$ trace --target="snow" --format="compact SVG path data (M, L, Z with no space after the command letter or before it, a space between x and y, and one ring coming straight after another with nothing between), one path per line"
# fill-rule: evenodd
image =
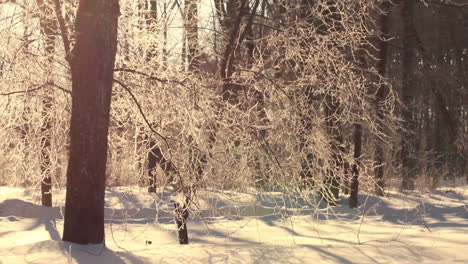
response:
M409 192L405 193L392 192L382 198L365 195L359 197L361 206L357 209L347 209L347 200L343 198L341 205L329 210L310 207L303 201L284 199L278 202L281 195L277 193L259 195L252 192L241 193L229 192L206 192L199 195L199 214L192 213L188 224L190 245L178 245L177 231L170 208L173 200L178 199L168 189L156 194L148 194L140 187L123 187L109 188L106 193L106 247L99 245L80 245L61 241L63 221L64 190L53 190L54 208L41 207L37 190L8 187L0 187L0 263L230 263L468 263L468 186L448 189L441 189L428 193Z

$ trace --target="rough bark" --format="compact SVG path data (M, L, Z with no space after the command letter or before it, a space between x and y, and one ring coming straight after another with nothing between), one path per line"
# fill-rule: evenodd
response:
M64 224L63 240L83 244L104 243L104 203L108 141L109 117L113 79L113 72L117 47L117 28L119 12L119 0L80 0L76 21L76 43L73 51L71 63L72 67L72 109L70 133L70 146L69 163L67 173L67 187Z

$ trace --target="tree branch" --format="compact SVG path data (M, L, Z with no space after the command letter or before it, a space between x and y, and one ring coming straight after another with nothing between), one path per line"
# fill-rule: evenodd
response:
M4 93L0 93L0 96L8 96L18 94L23 94L36 91L41 89L45 88L47 84L43 84L38 86L37 86L33 88L24 90L15 91Z
M65 20L62 14L62 10L60 2L60 0L54 0L55 8L55 12L60 29L65 51L65 58L69 63L71 68L71 58L70 43L65 25Z
M138 110L144 121L150 130L158 136L165 142L166 146L170 149L170 146L166 137L165 137L156 131L152 126L148 120L141 106L136 97L130 89L129 87L119 80L115 79L114 78L114 82L118 84L128 92L137 106Z
M144 76L150 79L150 80L157 81L163 83L173 83L181 85L185 87L186 87L185 82L184 84L185 80L180 81L174 80L172 80L162 79L137 70L132 69L118 68L113 70L115 71L113 72L127 72Z

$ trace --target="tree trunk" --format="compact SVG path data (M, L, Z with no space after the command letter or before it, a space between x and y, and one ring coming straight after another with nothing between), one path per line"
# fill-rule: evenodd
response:
M362 128L361 124L357 123L356 125L355 123L354 142L354 162L352 166L351 192L350 193L349 208L355 208L359 206L358 202L359 180L359 170L360 162L359 160L361 155L362 135Z
M50 161L51 141L51 130L50 132L52 126L49 115L52 108L52 99L47 96L45 96L43 100L43 106L42 115L44 120L41 129L41 155L40 164L42 174L41 189L41 201L43 206L52 207L52 186L51 171L50 167L51 163Z
M157 25L158 16L157 15L157 2L154 0L150 0L150 1L146 3L148 12L149 13L146 22L147 26L152 27L153 25ZM150 43L150 49L147 56L151 59L156 58L157 58L158 54L158 43ZM158 67L157 63L156 64Z
M143 136L148 139L148 147L149 151L147 156L148 178L149 181L148 192L155 193L158 186L156 179L156 168L160 158L158 155L158 151L161 156L162 156L159 148L156 143L148 133ZM140 8L143 13L144 13L145 23L147 27L150 27L150 31L154 30L152 27L157 24L158 20L157 9L157 1L151 0L144 3ZM146 61L149 63L156 58L157 60L158 53L158 43L153 42L149 44L149 51L146 55ZM156 60L153 64L156 69L160 66Z
M390 2L384 2L382 9L385 13L380 16L381 36L379 52L379 60L377 64L377 69L380 76L385 77L386 73L386 69L388 52L388 45L387 41L389 33L389 18L388 14L390 6ZM375 178L376 180L375 191L378 196L384 196L384 161L383 146L384 142L378 137L376 144L375 155L375 162L376 166L375 171ZM381 83L376 95L376 103L377 121L380 126L383 121L383 113L381 103L382 105L384 101L385 89L386 88L384 83Z
M199 51L198 44L198 13L197 4L198 0L185 0L185 19L184 23L185 31L187 42L188 50L187 54L188 62L188 72L197 72L199 68L198 49Z
M403 44L402 65L403 69L402 90L401 94L402 100L405 106L402 110L402 118L404 122L404 130L402 134L400 158L401 158L402 172L403 179L402 182L402 189L414 189L414 177L412 172L413 166L411 157L412 143L411 136L414 131L413 123L413 96L414 84L413 80L414 76L413 73L415 61L415 39L412 18L413 20L415 1L403 1L402 11L403 29Z
M119 12L119 0L81 0L77 11L76 26L77 37L72 58L72 109L70 133L70 153L67 174L67 187L64 224L63 240L83 244L89 244L104 243L104 204L108 142L109 117L113 79L113 72L117 47L117 28Z
M325 118L327 125L327 130L331 138L330 143L330 148L332 153L329 168L328 167L327 177L325 181L325 193L329 193L332 195L326 195L325 197L329 205L336 205L339 200L340 181L338 173L343 167L343 149L341 147L343 140L338 127L339 123L336 117L336 113L339 109L340 104L339 99L334 97L332 93L325 94ZM336 7L336 1L327 1L325 7L322 11L323 19L322 24L316 28L319 34L327 35L333 32L342 31L343 27L341 23L342 18ZM329 44L331 48L337 44Z
M151 139L149 139L149 150L147 158L148 164L148 175L149 183L148 192L153 193L155 193L158 185L156 179L156 168L159 160L157 155L160 150L155 141Z
M175 167L171 161L166 159L163 155L161 150L154 140L150 139L149 145L150 147L150 151L148 154L148 169L149 185L148 192L156 192L157 182L155 171L157 165L159 165L164 173L166 174L166 181L170 183L173 182L173 176L178 173ZM180 187L175 187L178 188Z
M52 186L50 166L51 128L52 124L50 118L50 114L52 106L52 99L47 93L50 91L46 91L42 103L43 107L42 112L43 123L41 127L41 142L40 165L42 175L41 179L41 201L43 206L52 207ZM50 68L52 64L52 57L54 53L57 28L56 21L50 16L54 13L51 1L36 0L36 3L40 11L40 23L41 29L45 37L45 52L48 59L49 65ZM47 68L47 77L49 77L51 70ZM51 80L47 81L51 83Z
M189 203L186 201L183 206L177 202L174 203L175 211L176 214L175 219L177 224L179 241L180 244L188 244L189 242L188 238L187 221L189 215L188 208L185 206Z
M325 182L325 188L322 192L322 194L329 205L333 206L338 204L339 199L339 187L340 183L338 177L336 174L343 166L340 147L338 146L342 140L339 134L337 126L338 125L335 117L338 106L338 102L330 95L326 95L326 109L325 114L326 118L327 130L331 138L330 142L331 146L330 147L332 152Z

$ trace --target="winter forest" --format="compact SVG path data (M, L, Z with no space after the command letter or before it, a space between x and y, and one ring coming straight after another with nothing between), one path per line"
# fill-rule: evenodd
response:
M0 0L0 263L422 263L468 263L468 162L468 0Z

